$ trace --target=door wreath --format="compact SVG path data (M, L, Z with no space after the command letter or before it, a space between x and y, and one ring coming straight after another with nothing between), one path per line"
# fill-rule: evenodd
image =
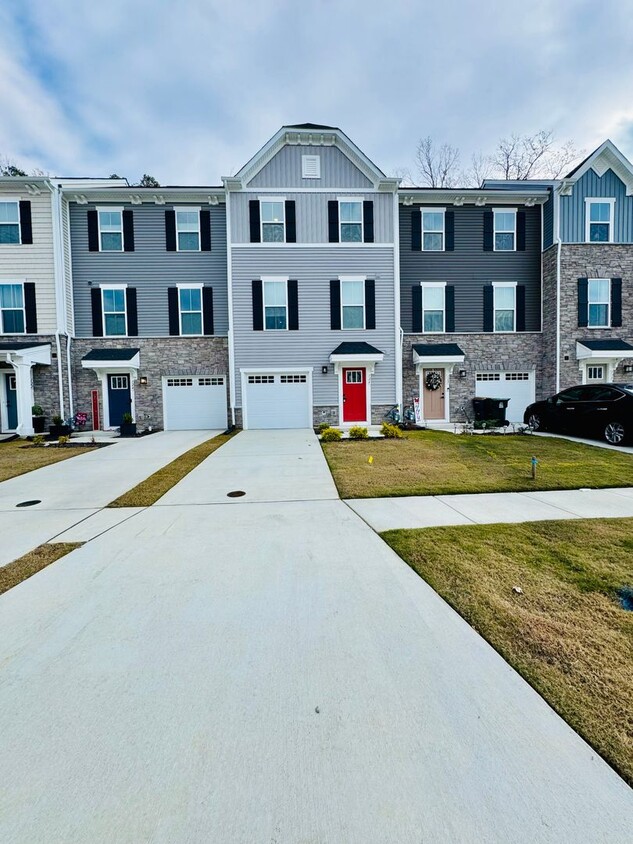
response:
M441 387L442 383L442 378L439 372L433 371L426 374L425 383L426 388L430 391L436 391Z

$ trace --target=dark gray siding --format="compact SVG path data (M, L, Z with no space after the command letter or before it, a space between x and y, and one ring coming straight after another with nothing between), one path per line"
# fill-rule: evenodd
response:
M412 331L412 285L425 281L443 281L455 287L455 333L483 332L483 286L492 282L514 282L526 286L526 331L540 331L541 303L541 206L517 209L526 212L526 251L506 253L483 251L483 212L493 207L462 206L446 207L455 213L455 248L453 252L414 252L411 247L411 207L400 205L400 253L401 321L403 330L408 333Z
M70 203L71 244L76 336L81 337L92 337L90 282L94 285L109 283L125 283L137 289L137 297L139 336L169 336L167 293L168 287L187 282L200 283L213 286L214 316L214 330L216 335L227 335L228 328L226 233L226 216L224 204L216 206L201 206L210 208L212 250L208 252L167 252L165 241L165 208L178 207L154 205L124 206L133 209L135 252L88 252L87 209L95 207Z
M625 185L611 170L607 170L601 178L591 168L574 184L571 196L560 196L561 240L565 243L585 243L585 199L589 197L594 198L615 198L613 243L633 243L633 196L626 196Z
M248 188L299 188L372 189L372 183L341 150L335 147L298 145L286 145L275 155L249 183ZM301 159L302 155L320 155L321 179L302 179Z

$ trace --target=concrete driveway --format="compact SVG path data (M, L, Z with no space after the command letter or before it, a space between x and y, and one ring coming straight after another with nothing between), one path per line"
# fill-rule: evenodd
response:
M407 567L357 515L332 494L326 463L306 432L245 432L232 441L235 475L219 450L171 492L177 498L214 496L218 503L171 503L146 509L0 597L0 840L28 844L59 842L183 844L384 844L621 842L629 839L633 792L459 616ZM241 463L263 452L269 457L256 460L257 501L249 500L249 478ZM247 490L242 500L223 499L236 476ZM265 474L270 477L270 501L265 501ZM298 463L306 466L302 477L293 475Z

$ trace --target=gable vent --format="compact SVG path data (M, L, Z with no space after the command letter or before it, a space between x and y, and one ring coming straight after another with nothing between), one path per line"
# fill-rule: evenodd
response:
M320 155L302 155L302 178L313 179L320 179Z

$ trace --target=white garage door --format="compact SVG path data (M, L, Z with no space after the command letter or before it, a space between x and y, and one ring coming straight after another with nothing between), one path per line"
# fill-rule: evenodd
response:
M484 372L476 373L476 383L475 396L486 398L503 398L510 399L505 417L511 422L523 423L523 413L526 407L535 400L535 382L534 371L513 371L511 372Z
M243 381L244 428L255 429L312 428L311 380L307 373L282 373L244 374Z
M187 377L176 376L163 378L164 420L164 429L169 430L182 430L227 429L227 406L226 379L222 376L195 376Z

